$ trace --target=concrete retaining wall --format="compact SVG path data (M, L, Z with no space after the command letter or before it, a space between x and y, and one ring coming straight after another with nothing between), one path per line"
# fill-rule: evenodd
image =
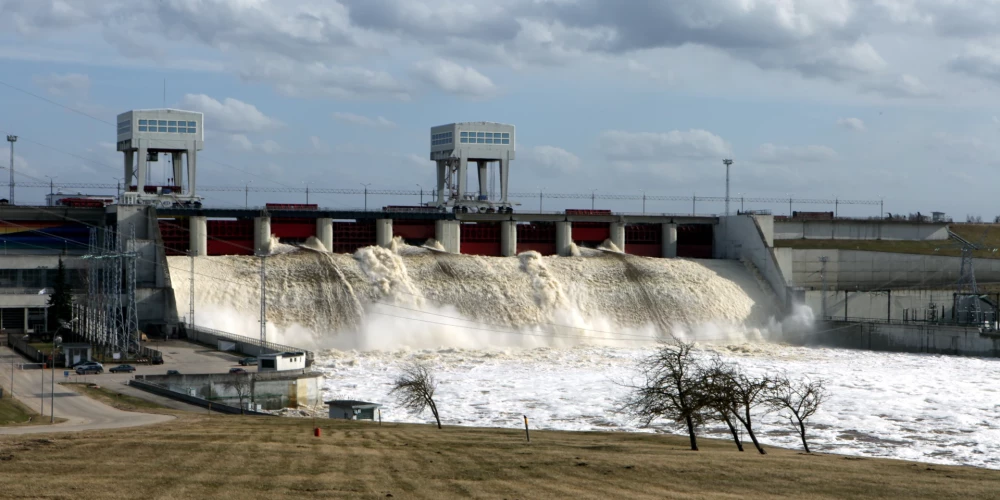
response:
M128 385L132 386L150 393L209 409L220 413L233 414L240 414L264 416L273 416L275 415L248 410L242 410L237 406L232 406L219 402L212 401L187 394L179 393L157 385L133 379L128 381Z
M749 261L753 265L771 287L777 297L787 309L790 305L787 280L778 263L776 255L767 244L768 238L763 228L771 227L772 216L737 215L739 216L720 217L720 223L715 228L715 258ZM759 224L762 219L764 224Z
M774 240L791 239L835 239L858 240L948 240L948 223L927 223L875 220L868 221L860 220L829 220L825 221L774 221Z
M321 390L322 375L318 373L296 371L292 372L253 373L252 395L245 398L245 402L253 401L265 409L272 410L301 405L316 406L323 404ZM171 391L190 396L193 390L195 396L207 401L218 402L239 407L239 393L225 383L233 377L228 374L181 374L179 375L155 375L137 376L136 379L163 387Z
M901 290L857 291L843 290L830 290L825 293L820 290L812 290L804 292L804 303L811 308L817 316L823 316L823 297L826 296L826 315L835 320L860 319L884 321L929 321L946 322L955 320L954 310L955 290L903 289ZM1000 297L996 294L986 294L989 299L1000 303ZM984 313L990 314L989 307L983 304Z
M817 330L824 332L809 337L809 343L835 347L881 351L991 357L1000 357L1000 337L980 334L976 328L936 325L825 322L817 324Z
M787 261L787 254L791 252L792 284L807 288L822 289L821 257L826 257L828 261L826 265L827 289L867 290L893 288L924 288L949 287L958 282L961 265L961 257L936 256L850 250L790 249L778 249L779 261ZM977 281L982 282L1000 282L1000 259L974 259Z

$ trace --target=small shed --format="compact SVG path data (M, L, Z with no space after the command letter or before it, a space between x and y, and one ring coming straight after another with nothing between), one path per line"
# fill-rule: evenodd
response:
M376 416L376 410L383 406L375 403L351 400L335 400L325 402L329 407L329 418L334 419L365 420L375 420Z
M296 370L303 370L306 366L306 354L303 352L283 352L279 353L265 354L258 356L258 372Z
M67 367L72 367L82 362L91 360L92 348L91 344L87 343L71 343L67 342L58 347L63 351L65 361L64 366Z

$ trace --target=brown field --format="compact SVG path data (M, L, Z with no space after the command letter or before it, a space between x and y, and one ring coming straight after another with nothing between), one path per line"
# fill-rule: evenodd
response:
M52 420L48 417L40 418L38 412L33 410L17 400L5 395L4 399L0 399L0 426L39 425L49 425ZM60 423L66 420L61 418L56 418L55 422Z
M153 402L127 395L122 394L94 384L82 383L60 383L60 385L99 401L114 408L125 411L140 411L152 413L163 413L174 414L163 406Z
M685 437L621 433L532 432L532 443L525 443L523 430L450 427L440 430L428 425L379 424L321 419L322 438L313 437L311 419L211 416L180 413L177 420L158 426L82 433L0 437L0 496L20 498L139 498L162 499L221 498L579 498L830 498L994 498L1000 486L1000 472L974 468L937 466L899 461L828 455L806 455L793 450L770 449L767 456L738 451L726 441L702 440L702 452L687 451Z
M856 250L928 255L952 256L957 257L961 255L961 245L957 242L952 240L942 241L901 241L879 240L836 240L814 239L797 239L793 240L775 240L774 246L799 249L827 249ZM1000 248L1000 224L953 224L950 229L960 236L973 243L982 245L986 250L972 252L976 258L996 259L1000 258L1000 251L994 252L993 248Z

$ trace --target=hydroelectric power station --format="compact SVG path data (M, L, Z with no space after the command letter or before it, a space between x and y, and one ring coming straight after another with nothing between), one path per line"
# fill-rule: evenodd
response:
M958 262L898 259L875 252L801 250L775 244L787 240L832 239L933 241L949 239L948 223L918 220L776 217L767 212L709 215L676 214L629 214L583 209L546 213L520 209L509 197L511 163L515 160L515 126L490 122L462 122L430 129L430 159L436 163L436 186L431 201L415 207L384 207L372 210L333 210L310 204L268 204L261 208L214 208L197 193L197 155L205 146L202 114L174 109L131 110L118 116L117 149L124 154L125 189L113 204L88 196L52 198L52 206L0 205L4 254L0 259L0 327L12 333L46 329L45 304L60 258L70 270L79 303L92 313L87 327L122 345L138 346L141 331L152 335L177 333L179 324L190 320L250 337L265 334L254 314L267 287L268 322L317 334L362 330L389 306L421 310L454 307L465 317L513 327L609 319L613 328L686 329L721 318L734 324L780 318L803 303L828 320L945 323L963 329L988 317L969 318L961 301L948 299L948 289L959 277ZM163 186L152 184L148 162L170 160L172 175ZM976 310L993 311L990 321L996 322L994 302L986 301ZM471 193L467 181L472 165L478 181ZM499 175L499 194L488 186L495 170ZM908 291L884 293L903 282ZM218 318L228 314L239 319L227 324ZM980 262L978 269L991 274L993 268ZM935 313L928 317L928 301L935 302Z

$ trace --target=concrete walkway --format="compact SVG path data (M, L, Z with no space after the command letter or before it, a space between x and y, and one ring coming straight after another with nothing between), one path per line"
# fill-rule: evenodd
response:
M60 432L71 432L89 430L121 428L154 424L172 420L174 416L121 411L59 385L64 370L57 369L54 395L55 407L55 417L67 419L62 424L48 425L0 427L0 435L9 435ZM48 420L51 414L51 370L22 370L14 368L13 372L14 378L14 397L36 412L41 410L44 403L44 418ZM10 391L12 362L17 365L25 360L5 346L0 346L0 383L6 391Z

